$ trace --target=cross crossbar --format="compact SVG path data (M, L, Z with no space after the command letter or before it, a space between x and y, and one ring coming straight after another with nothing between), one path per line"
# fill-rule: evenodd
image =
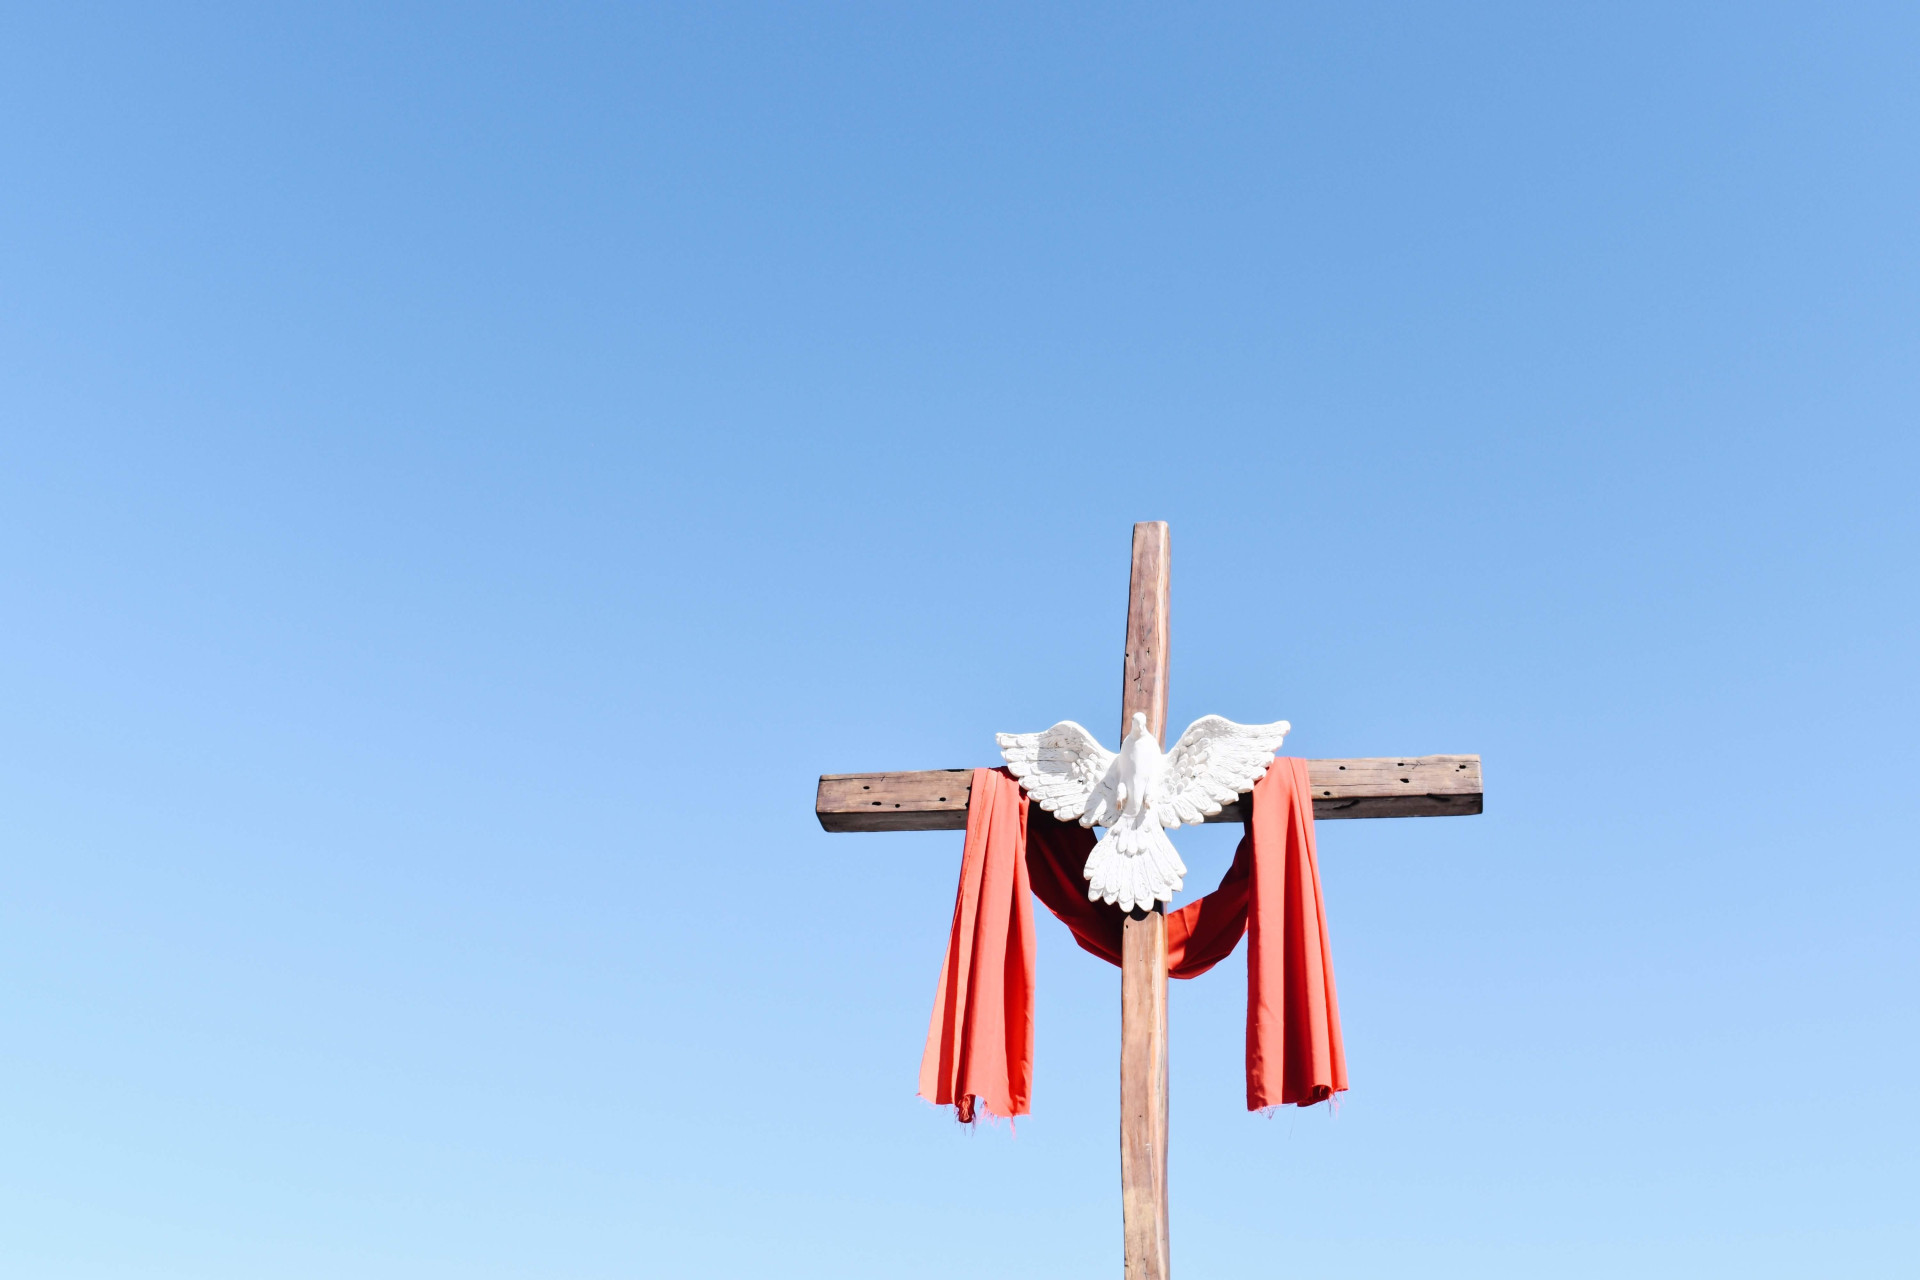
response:
M1483 812L1483 794L1479 755L1435 755L1431 756L1308 760L1316 820L1473 815ZM964 830L972 777L970 769L821 775L816 800L816 817L827 832ZM1235 801L1205 821L1228 822L1244 820L1243 806Z

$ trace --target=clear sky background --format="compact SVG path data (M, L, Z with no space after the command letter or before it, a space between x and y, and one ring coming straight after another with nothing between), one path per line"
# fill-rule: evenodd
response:
M1905 4L305 6L7 6L0 37L0 1272L25 1280L1114 1276L1118 1272L1117 979L1042 912L1035 1115L973 1134L912 1096L961 847L956 833L826 836L810 811L819 772L993 763L992 733L1072 719L1115 733L1130 523L1173 525L1173 718L1292 719L1297 755L1482 752L1488 811L1478 818L1322 825L1321 858L1354 1087L1337 1112L1243 1113L1240 962L1173 990L1173 1242L1180 1274L1219 1277L1909 1277L1920 1248L1915 486L1920 458L1920 12ZM1201 891L1225 868L1231 831L1181 834Z

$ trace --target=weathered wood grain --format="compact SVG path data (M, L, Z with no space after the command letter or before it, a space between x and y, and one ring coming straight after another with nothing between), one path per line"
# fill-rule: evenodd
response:
M1165 522L1145 522L1134 525L1128 617L1123 659L1123 700L1120 740L1130 731L1133 713L1145 712L1150 730L1165 748L1170 656L1170 532Z
M1480 757L1476 755L1309 760L1316 820L1470 815L1482 812L1483 798ZM820 777L815 813L825 831L964 830L972 770L971 769L830 775ZM1242 821L1240 804L1233 804L1207 821Z
M1122 925L1121 1157L1124 1234L1125 1280L1168 1280L1170 1260L1167 1159L1169 1096L1167 1069L1167 944L1165 915L1157 902L1151 910L1136 910ZM1145 713L1148 727L1164 748L1169 669L1170 544L1166 522L1144 522L1134 525L1129 602L1123 664L1122 739L1137 713Z
M972 777L972 769L822 775L816 797L816 814L824 829L831 832L929 830L964 830Z
M1167 1036L1167 998L1168 968L1166 915L1159 909L1134 913L1123 923L1121 993L1121 1151L1125 1280L1167 1280L1170 1266L1167 1154L1169 1095Z

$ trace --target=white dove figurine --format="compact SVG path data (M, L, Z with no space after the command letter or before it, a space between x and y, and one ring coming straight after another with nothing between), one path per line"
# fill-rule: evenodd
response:
M1082 726L1065 720L1040 733L995 735L1008 766L1032 801L1060 819L1106 828L1084 866L1090 897L1130 911L1169 901L1182 884L1186 868L1164 829L1202 822L1262 778L1290 728L1288 721L1246 726L1211 715L1192 723L1170 752L1163 753L1143 714L1136 712L1118 755L1108 751Z

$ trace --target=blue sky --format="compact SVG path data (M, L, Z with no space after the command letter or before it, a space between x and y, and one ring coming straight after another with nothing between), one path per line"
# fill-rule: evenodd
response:
M0 1272L30 1278L1108 1277L1118 1270L1116 978L1043 915L1035 1114L1016 1131L964 1132L912 1096L960 849L954 833L826 836L810 813L817 773L991 763L993 734L1070 718L1115 731L1129 524L1172 522L1173 718L1292 719L1299 755L1482 752L1490 798L1481 818L1322 825L1322 865L1354 1087L1341 1107L1260 1120L1240 1110L1242 972L1235 962L1173 992L1173 1243L1180 1272L1225 1277L1896 1277L1920 1248L1915 780L1920 15L1901 5L95 6L8 6L0 26ZM1225 868L1230 832L1180 836L1202 890Z

